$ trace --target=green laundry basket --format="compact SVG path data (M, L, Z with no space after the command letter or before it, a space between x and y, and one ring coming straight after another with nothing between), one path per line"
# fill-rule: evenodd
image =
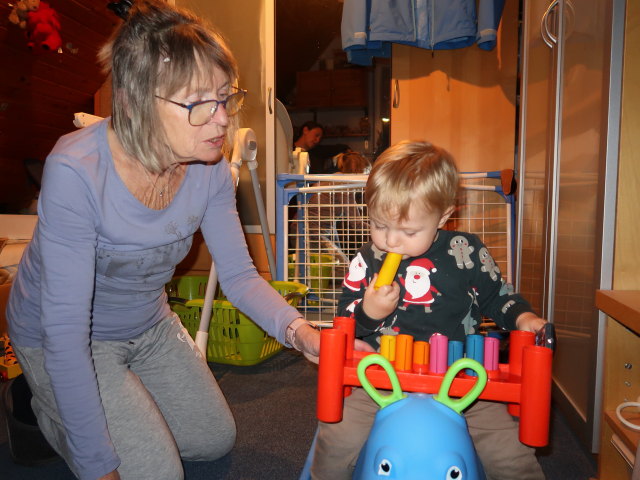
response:
M248 366L257 364L278 353L284 347L276 339L270 336L249 318L232 305L222 294L213 301L207 348L207 361L226 364ZM191 336L195 338L199 326L208 276L177 276L167 286L167 291L187 301L183 304L179 301L170 301L171 308L176 313ZM270 281L271 286L287 299L288 303L295 307L308 290L305 285L295 282Z

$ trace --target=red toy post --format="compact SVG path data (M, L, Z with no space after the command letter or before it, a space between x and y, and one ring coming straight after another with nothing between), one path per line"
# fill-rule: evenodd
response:
M521 383L520 422L520 438L521 442L534 447L541 447L546 445L548 441L551 398L552 370L552 350L544 347L528 346L523 349L523 359Z
M342 419L343 399L344 372L343 368L346 355L347 334L341 330L336 328L332 329L323 330L321 334L320 353L320 358L325 360L319 362L318 379L318 391L317 414L318 419L327 422L337 422Z

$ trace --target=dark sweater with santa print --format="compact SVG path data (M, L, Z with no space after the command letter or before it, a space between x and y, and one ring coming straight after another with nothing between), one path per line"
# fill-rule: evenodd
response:
M379 348L379 336L385 334L409 334L417 341L428 341L432 334L440 333L452 340L464 341L466 335L476 333L483 316L492 319L500 327L507 330L516 330L515 321L520 314L533 311L528 302L518 294L514 293L512 286L504 281L497 266L487 249L476 235L462 232L439 230L436 239L428 251L419 257L403 259L395 277L400 286L400 299L394 312L385 319L372 319L364 313L361 302L367 287L371 282L374 274L379 272L386 254L377 249L371 242L365 244L351 262L348 273L345 277L338 307L338 315L355 317L356 323L356 337L363 339L375 348Z

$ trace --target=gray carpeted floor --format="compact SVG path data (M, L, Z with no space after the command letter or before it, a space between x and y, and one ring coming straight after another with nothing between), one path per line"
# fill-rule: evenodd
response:
M236 446L230 454L215 462L185 462L186 480L263 480L267 479L292 480L297 479L305 460L315 429L315 386L317 369L296 352L286 350L261 364L251 367L239 367L211 364L212 369L234 413L238 428L238 436ZM563 417L554 411L552 418L550 445L541 451L539 458L548 480L586 480L596 475L596 469L592 456L586 453L568 427ZM73 480L73 476L62 460L40 467L27 467L14 464L10 459L4 424L4 417L0 416L0 477L4 480Z

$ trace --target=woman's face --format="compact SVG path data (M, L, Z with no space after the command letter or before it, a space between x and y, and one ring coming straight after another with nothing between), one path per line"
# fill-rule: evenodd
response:
M308 151L312 149L321 141L323 133L322 129L318 127L310 129L304 126L301 141L304 149Z
M157 99L157 108L169 145L179 162L199 161L217 163L222 157L222 149L226 136L229 119L225 108L220 104L209 122L200 126L192 126L189 122L189 111L182 107L161 99ZM187 86L168 98L173 101L187 105L200 101L209 100L223 100L232 93L231 86L227 77L220 68L215 68L211 89L199 90L193 86Z

